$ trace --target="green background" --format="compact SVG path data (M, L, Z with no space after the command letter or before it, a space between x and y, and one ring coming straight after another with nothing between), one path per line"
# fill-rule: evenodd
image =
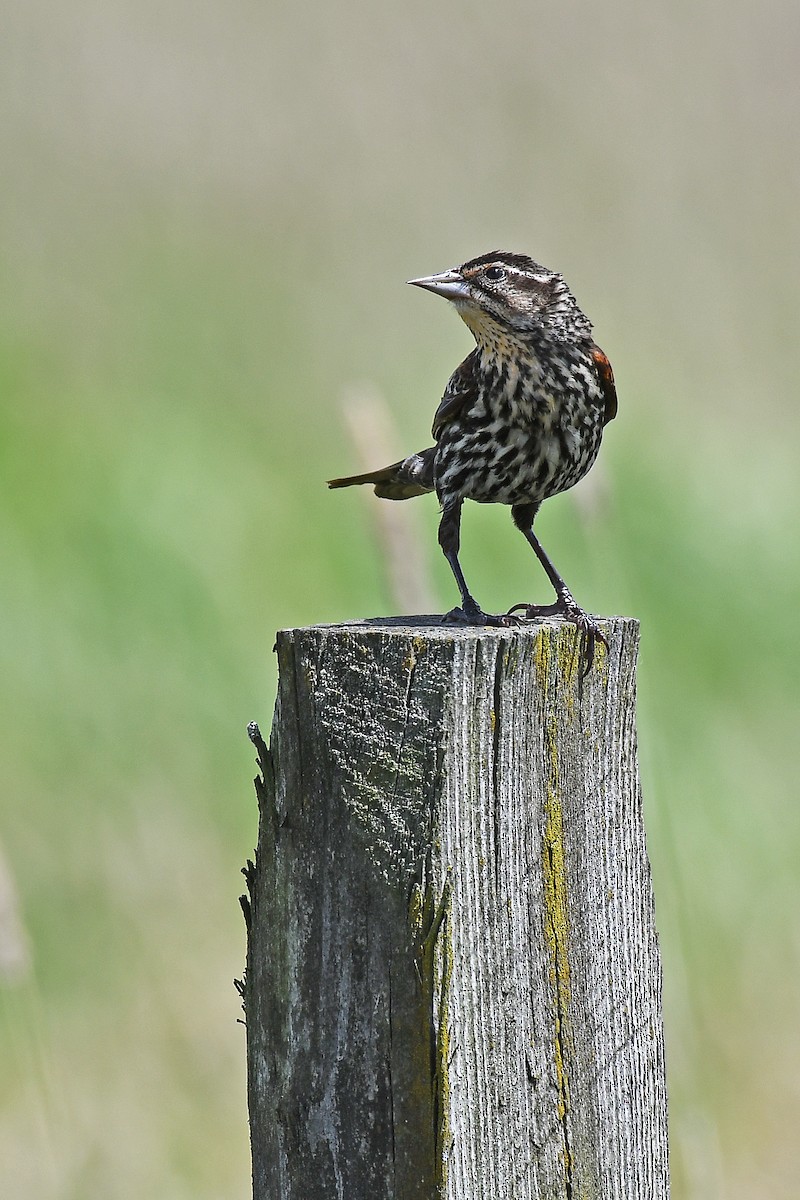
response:
M245 957L238 872L257 836L247 721L269 727L275 687L274 629L393 611L370 495L326 492L325 478L362 468L342 412L352 391L379 394L389 414L392 456L423 447L446 377L471 346L468 333L440 301L403 286L403 280L444 269L495 246L526 252L565 274L615 366L621 407L587 486L544 506L538 532L579 600L592 610L641 618L640 733L644 793L663 957L675 1200L791 1200L800 1174L800 807L797 802L800 569L797 431L799 10L791 4L453 3L264 5L152 0L31 1L9 7L0 48L0 555L0 724L3 748L0 871L0 1194L29 1200L246 1197L249 1185L243 1034L233 982ZM464 570L486 608L548 597L543 578L503 509L471 507L464 516ZM434 499L407 507L439 607L457 598L436 544Z

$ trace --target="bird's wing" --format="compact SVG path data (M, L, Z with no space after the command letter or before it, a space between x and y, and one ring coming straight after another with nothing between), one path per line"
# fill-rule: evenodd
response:
M598 378L605 401L604 422L605 425L616 416L618 409L618 404L613 372L609 359L597 345L593 344L591 353L597 372Z
M448 383L441 401L434 416L432 431L433 436L437 443L445 426L459 417L464 409L469 407L476 398L477 388L474 369L477 351L473 351L455 370Z

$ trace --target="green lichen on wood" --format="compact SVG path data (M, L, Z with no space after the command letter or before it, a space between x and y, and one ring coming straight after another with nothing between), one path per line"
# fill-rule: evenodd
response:
M436 1186L440 1197L444 1197L447 1179L447 1160L451 1140L449 1119L450 1113L450 1086L449 1073L450 1051L449 1008L449 993L453 968L453 950L450 920L450 889L448 880L445 885L443 896L444 907L441 931L441 969L439 987L438 1021L436 1035L436 1072L433 1083L436 1126Z
M569 942L568 892L566 879L563 816L560 792L556 717L551 715L544 730L545 767L547 774L545 788L542 857L544 892L544 933L549 956L550 979L555 1000L555 1023L553 1043L554 1064L558 1097L558 1113L563 1133L563 1152L565 1180L571 1180L572 1168L568 1127L570 1103L568 1075L572 1038L569 1020L571 993L571 976L568 947Z
M575 718L575 699L582 700L583 682L581 675L584 658L584 637L576 627L567 621L557 627L543 626L539 631L534 648L534 660L538 682L543 689L553 685L557 690L556 697L570 722ZM592 672L599 672L605 680L608 676L607 649L599 640L595 646Z

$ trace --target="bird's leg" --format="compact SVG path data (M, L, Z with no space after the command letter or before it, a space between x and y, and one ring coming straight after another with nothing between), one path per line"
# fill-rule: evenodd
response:
M531 546L544 569L556 593L557 599L553 605L516 604L509 611L509 616L521 612L524 619L534 619L541 616L560 615L577 626L581 637L582 679L587 676L593 664L597 643L602 643L608 650L608 643L596 621L579 606L533 532L532 523L539 506L529 505L512 506L512 518Z
M461 607L453 609L444 616L444 620L473 625L510 626L520 623L520 619L511 614L493 615L484 613L471 594L466 583L458 558L458 552L460 545L460 522L463 499L444 504L438 533L439 543L456 580L461 596Z

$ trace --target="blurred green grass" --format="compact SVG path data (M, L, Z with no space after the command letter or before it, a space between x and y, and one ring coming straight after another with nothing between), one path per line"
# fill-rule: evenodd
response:
M599 490L545 505L539 532L578 597L596 612L626 612L641 618L640 730L644 793L664 960L675 1197L793 1197L797 1175L800 834L795 761L800 583L794 357L797 249L788 128L795 65L779 51L793 17L788 6L757 22L744 3L726 10L727 51L720 53L713 15L651 15L659 33L621 5L606 10L602 30L587 3L568 14L519 8L412 10L379 18L359 4L299 17L259 11L78 5L75 19L40 2L15 12L2 48L3 152L13 167L0 201L0 547L3 559L0 712L5 750L0 832L12 901L0 886L0 926L17 939L0 964L0 1192L36 1199L246 1196L249 1173L242 1032L233 984L244 958L238 871L256 839L249 719L268 727L274 692L273 633L277 627L390 611L368 495L327 493L324 479L358 467L339 412L346 388L366 381L383 395L397 423L397 454L422 445L446 377L470 344L457 319L401 282L505 242L564 270L616 366L622 406L602 451ZM545 590L504 510L471 508L464 520L464 567L477 595L490 608ZM436 502L421 500L414 511L443 608L454 589L435 544ZM13 932L13 895L17 895L23 933ZM576 46L573 20L594 34Z

